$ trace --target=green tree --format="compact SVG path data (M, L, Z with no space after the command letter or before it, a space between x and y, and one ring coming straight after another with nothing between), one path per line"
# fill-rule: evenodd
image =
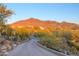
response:
M7 34L8 33L10 28L8 27L10 26L6 25L6 22L8 18L9 17L13 14L12 10L8 9L6 5L2 4L0 4L0 34L2 35L3 34Z
M0 23L3 24L7 21L5 19L13 14L13 12L9 9L6 8L8 7L3 4L0 4Z

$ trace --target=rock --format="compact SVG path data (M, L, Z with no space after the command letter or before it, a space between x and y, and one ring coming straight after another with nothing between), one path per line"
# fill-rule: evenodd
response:
M2 43L2 45L6 46L7 48L7 50L11 50L13 47L13 43L12 42L8 40L4 40Z
M8 54L8 52L6 52L2 55L7 56Z
M5 56L9 53L7 52L12 49L12 46L8 45L2 45L0 48L0 55Z
M21 44L19 43L21 42L16 42L17 45Z
M8 52L2 53L1 51L0 56L7 56L8 54Z
M9 45L6 45L7 49L7 50L11 50L13 46Z
M12 45L12 42L8 40L5 40L1 43L4 45L8 44L6 45Z
M18 44L13 44L13 47L16 47L17 45Z
M4 53L7 52L7 48L5 45L1 46L0 51L0 52Z
M0 56L2 56L4 54L0 52Z
M13 49L13 43L11 41L7 40L3 40L1 43L0 50L0 55L5 55L6 56L8 51L12 49Z

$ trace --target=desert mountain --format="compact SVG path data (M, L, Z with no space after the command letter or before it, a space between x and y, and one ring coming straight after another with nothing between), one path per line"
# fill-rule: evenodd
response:
M55 21L43 21L39 19L34 18L30 18L28 19L22 20L14 23L10 25L10 27L16 30L16 29L20 30L20 28L22 32L24 28L25 32L26 30L29 31L34 31L32 32L36 31L40 31L39 30L50 32L56 30L71 30L69 31L74 30L79 30L79 25L73 23L63 22L60 23Z

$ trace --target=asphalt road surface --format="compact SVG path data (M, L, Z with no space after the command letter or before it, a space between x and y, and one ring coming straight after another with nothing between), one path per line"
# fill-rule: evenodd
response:
M58 56L56 54L44 49L40 47L36 44L35 43L34 41L36 40L32 39L31 40L22 44L18 46L14 49L8 53L8 56Z

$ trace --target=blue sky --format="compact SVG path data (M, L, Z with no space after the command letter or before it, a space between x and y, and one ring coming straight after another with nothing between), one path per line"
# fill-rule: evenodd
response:
M59 4L53 3L43 3L39 4L41 3L37 4L29 3L31 4L27 3L23 4L25 3L7 3L9 4L4 4L7 5L8 8L13 10L15 13L16 14L12 14L14 15L10 17L8 21L8 23L12 23L17 21L29 18L37 18L43 20L52 20L62 22L60 21L65 21L73 23L79 23L79 4L66 4L62 3L64 4L58 3Z

